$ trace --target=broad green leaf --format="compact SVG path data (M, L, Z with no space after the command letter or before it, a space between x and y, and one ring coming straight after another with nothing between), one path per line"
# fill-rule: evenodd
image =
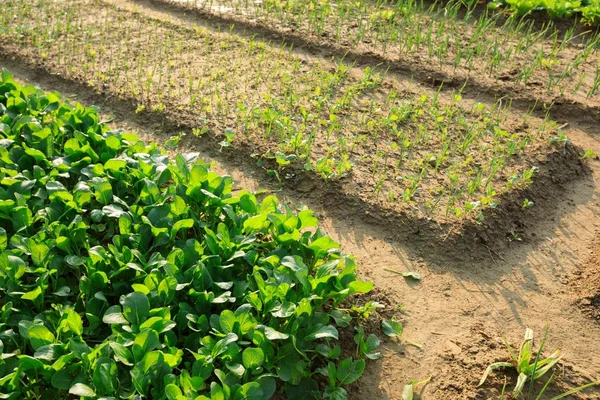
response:
M237 391L234 396L234 400L265 400L264 393L260 385L256 382L250 382L241 386Z
M178 400L178 396L183 396L183 392L181 390L177 385L173 384L167 384L165 388L165 394L168 400Z
M331 325L326 325L318 324L309 330L304 338L307 341L311 341L319 339L328 338L338 339L339 337L337 329Z
M109 159L104 165L104 169L110 171L114 172L118 172L119 170L124 168L127 166L127 162L125 160L117 159Z
M308 268L299 256L286 256L281 260L281 264L287 267L293 271L298 282L301 283L306 290L310 290L310 284L308 280Z
M359 281L357 280L358 281L353 281L347 286L351 289L352 293L368 293L372 290L374 286L372 282Z
M147 319L150 309L150 304L147 296L141 293L137 292L133 292L125 296L123 304L123 315L130 323L138 326Z
M272 213L276 212L279 204L277 197L273 196L266 196L261 203L259 212L261 213L259 214L265 214Z
M33 263L38 266L43 266L43 264L50 250L45 244L35 244L31 246L30 247L31 255Z
M344 384L348 384L352 383L361 377L363 372L365 368L365 362L363 359L354 361L351 358L347 358L340 363L337 368L336 377L339 383Z
M121 312L121 307L117 305L109 307L104 315L102 321L107 324L126 324L129 322L125 318Z
M65 390L69 390L72 385L73 378L70 374L67 369L60 369L54 373L51 379L51 385L55 388Z
M159 297L162 301L164 305L168 304L172 301L175 296L178 281L173 277L169 276L161 281L158 287L158 293L157 291Z
M226 397L223 389L218 383L213 381L210 386L210 390L211 398L210 400L226 400Z
M340 387L333 387L335 388L327 387L324 394L326 399L333 400L347 400L347 392L344 388Z
M80 336L83 332L83 322L80 316L72 308L68 308L63 315L58 326L63 328L67 331L73 332L76 335Z
M21 278L25 274L26 270L26 264L21 258L11 255L7 253L0 253L0 266L7 274L11 278L17 280Z
M309 249L310 249L315 253L315 257L320 258L324 256L330 252L330 251L338 249L340 245L331 239L330 237L324 236L314 241L309 245Z
M226 364L227 369L237 377L241 379L246 370L244 366L238 363L230 363Z
M126 213L122 208L121 206L116 204L112 204L112 205L105 206L101 209L105 215L110 218L119 218Z
M31 291L24 293L21 297L22 299L34 301L38 299L38 297L42 295L42 291L40 287L38 285L36 288Z
M302 400L315 398L315 392L318 392L318 386L317 382L313 379L309 378L304 378L296 384L292 384L288 383L284 386L287 399L292 400Z
M97 361L93 372L93 382L95 387L101 394L110 395L117 393L118 383L117 377L118 373L117 364L111 359L103 357Z
M243 364L246 369L253 369L259 367L263 364L264 360L264 352L259 348L247 348L243 351L242 356Z
M53 361L60 357L61 351L61 346L56 344L48 344L37 348L34 354L34 358L41 360Z
M301 222L302 228L308 228L318 226L318 219L314 216L314 212L311 210L303 210L298 214L298 218L299 218Z
M130 216L128 214L124 213L119 215L119 223L118 221L119 231L121 235L131 233L132 224L132 220Z
M281 332L278 331L272 328L264 326L257 326L258 329L262 329L267 339L272 340L285 340L289 338L289 334Z
M287 318L294 314L296 309L296 305L290 302L285 301L287 302L282 303L281 306L271 313L274 317L281 318Z
M112 187L110 183L106 181L102 181L95 186L95 195L97 200L102 204L107 205L113 202L113 194Z
M25 373L29 371L41 372L45 370L45 365L39 360L35 358L31 357L27 355L18 355L18 365L19 371Z
M221 330L223 333L227 333L232 332L233 328L234 325L237 319L234 312L230 310L223 310L220 315L219 319Z
M127 366L133 366L133 360L132 355L129 349L122 345L116 342L110 342L110 346L114 353L116 360L122 363Z
M76 396L87 397L92 397L96 396L96 392L89 386L85 384L81 383L76 383L69 389L69 393Z
M159 338L157 332L151 329L146 329L136 335L133 345L132 349L135 362L136 361L141 361L145 354L159 347L160 343Z
M185 229L191 229L194 225L194 220L192 219L184 219L176 222L173 226L171 232L171 237L175 237L180 230Z
M35 324L30 326L28 330L28 335L31 342L32 347L36 350L42 346L44 346L53 343L55 339L54 335L43 325L39 324Z

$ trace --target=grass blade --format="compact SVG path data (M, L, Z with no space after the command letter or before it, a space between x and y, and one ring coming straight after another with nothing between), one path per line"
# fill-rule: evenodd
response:
M531 374L530 373L531 377L529 388L529 397L527 398L531 399L533 395L533 390L534 382L536 375L536 371L538 367L538 365L539 359L542 353L545 343L546 342L549 330L549 326L550 325L546 324L545 334L544 335L541 343L536 355L535 360Z
M589 383L570 390L558 396L552 398L551 400L558 400L580 391L592 386L599 385L600 385L600 382L591 382Z
M540 400L541 398L541 397L554 377L554 372L545 384L539 393L536 398L536 400ZM528 398L531 398L531 390L530 393L530 397Z

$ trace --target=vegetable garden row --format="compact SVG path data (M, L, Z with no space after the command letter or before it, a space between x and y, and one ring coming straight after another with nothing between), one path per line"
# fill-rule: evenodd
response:
M278 390L291 400L324 390L328 398L345 398L344 386L358 380L365 366L363 357L376 358L379 341L375 335L357 337L359 359L341 358L338 329L354 325L354 316L371 314L374 304L355 305L347 300L351 295L370 292L373 284L356 279L354 259L339 252L339 245L320 231L312 211L284 212L275 196L268 196L259 202L253 194L244 191L233 195L231 177L214 174L193 154L179 154L172 161L154 144L146 145L134 135L112 130L99 120L97 110L61 100L59 94L19 85L5 69L0 78L0 289L2 296L0 320L0 394L5 399L67 398L67 393L81 397L128 398L136 396L158 399L269 399ZM385 334L400 335L402 326L393 321L382 321ZM317 371L326 377L315 381Z
M259 158L274 160L271 172L281 179L296 167L331 181L351 175L353 186L347 188L369 204L375 204L416 217L435 218L438 222L483 218L482 209L497 206L501 194L528 186L547 156L562 149L568 140L555 121L514 110L507 100L489 104L462 98L460 90L450 93L413 84L371 68L354 68L342 62L332 63L299 56L285 45L275 47L252 39L206 29L183 27L94 1L56 2L39 0L32 2L11 1L3 4L5 18L1 34L10 49L25 49L32 61L46 64L51 70L138 103L137 112L162 113L192 128L195 135L221 134L223 151L248 147ZM523 197L523 207L534 205Z

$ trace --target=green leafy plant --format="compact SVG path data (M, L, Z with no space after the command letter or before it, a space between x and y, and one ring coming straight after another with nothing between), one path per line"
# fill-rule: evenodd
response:
M268 195L261 201L245 190L232 195L232 178L214 173L193 154L177 154L173 161L154 144L146 145L135 135L111 129L99 120L97 109L62 100L58 94L18 85L5 69L0 78L0 292L2 296L0 319L0 398L27 399L81 397L179 399L269 399L278 391L290 399L311 398L345 398L343 386L358 380L365 367L364 360L345 359L339 363L338 328L348 326L352 316L338 306L351 295L370 292L373 284L357 280L354 259L340 252L339 245L317 228L318 222L310 209L295 213L280 206L278 198ZM321 387L313 376L319 365L328 365L329 385Z
M363 373L365 366L365 361L361 359L353 361L351 358L347 358L340 363L337 367L333 362L329 362L326 368L322 368L318 371L328 378L328 386L323 395L323 399L330 399L334 400L347 398L347 391L341 386L355 382Z
M560 350L557 350L548 357L543 358L542 352L548 336L549 328L547 324L544 336L536 353L533 349L533 341L534 337L532 329L526 328L524 339L520 345L518 357L511 346L505 340L505 344L512 358L512 362L498 362L490 364L486 369L480 381L478 386L483 385L491 372L497 369L506 368L515 368L518 374L517 382L513 392L514 396L518 397L523 391L527 382L529 381L529 399L533 398L533 383L545 375L561 360ZM564 394L553 398L552 400L556 400L591 386L599 384L598 382L591 382L591 383L575 388ZM552 375L535 399L539 400L545 391L553 377Z

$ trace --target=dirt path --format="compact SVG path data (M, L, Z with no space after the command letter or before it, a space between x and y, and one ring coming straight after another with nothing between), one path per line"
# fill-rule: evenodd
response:
M351 399L400 399L402 387L410 380L433 377L422 393L422 399L447 399L494 398L502 386L502 373L496 373L489 384L478 390L476 384L487 364L494 361L506 361L508 354L499 337L505 335L509 342L517 345L526 327L532 327L539 338L547 322L551 325L547 349L561 348L565 360L558 385L562 388L600 378L600 325L578 310L578 277L590 257L590 250L597 242L600 183L600 161L591 161L592 174L568 186L568 191L551 198L555 204L538 223L523 226L523 241L508 242L498 250L479 248L481 253L488 252L489 257L482 259L466 253L462 259L453 258L444 263L444 254L434 247L421 249L437 255L433 257L421 257L410 241L384 226L368 222L358 215L344 215L343 210L333 212L326 204L300 192L285 191L278 194L297 205L305 203L319 213L325 231L340 242L345 251L356 255L363 275L375 283L379 295L393 306L402 307L406 315L404 340L400 342L388 341L383 342L384 358L370 364L365 376L353 389ZM94 93L84 87L40 71L34 71L17 62L0 59L0 67L7 67L19 78L48 90L57 90L88 104L98 104L107 113L115 115L115 123L124 128L147 134L153 140L163 141L165 136L155 136L164 127L149 125L143 117L119 107L119 100ZM202 155L216 160L215 169L233 175L238 187L273 190L277 188L255 171L243 171L225 155L209 151ZM575 144L600 154L600 139L573 127L566 132ZM420 284L408 283L398 275L386 272L385 268L417 272L423 277ZM581 398L600 399L600 391L589 390ZM197 144L187 140L186 146L196 151ZM409 341L422 345L422 349L410 345Z

